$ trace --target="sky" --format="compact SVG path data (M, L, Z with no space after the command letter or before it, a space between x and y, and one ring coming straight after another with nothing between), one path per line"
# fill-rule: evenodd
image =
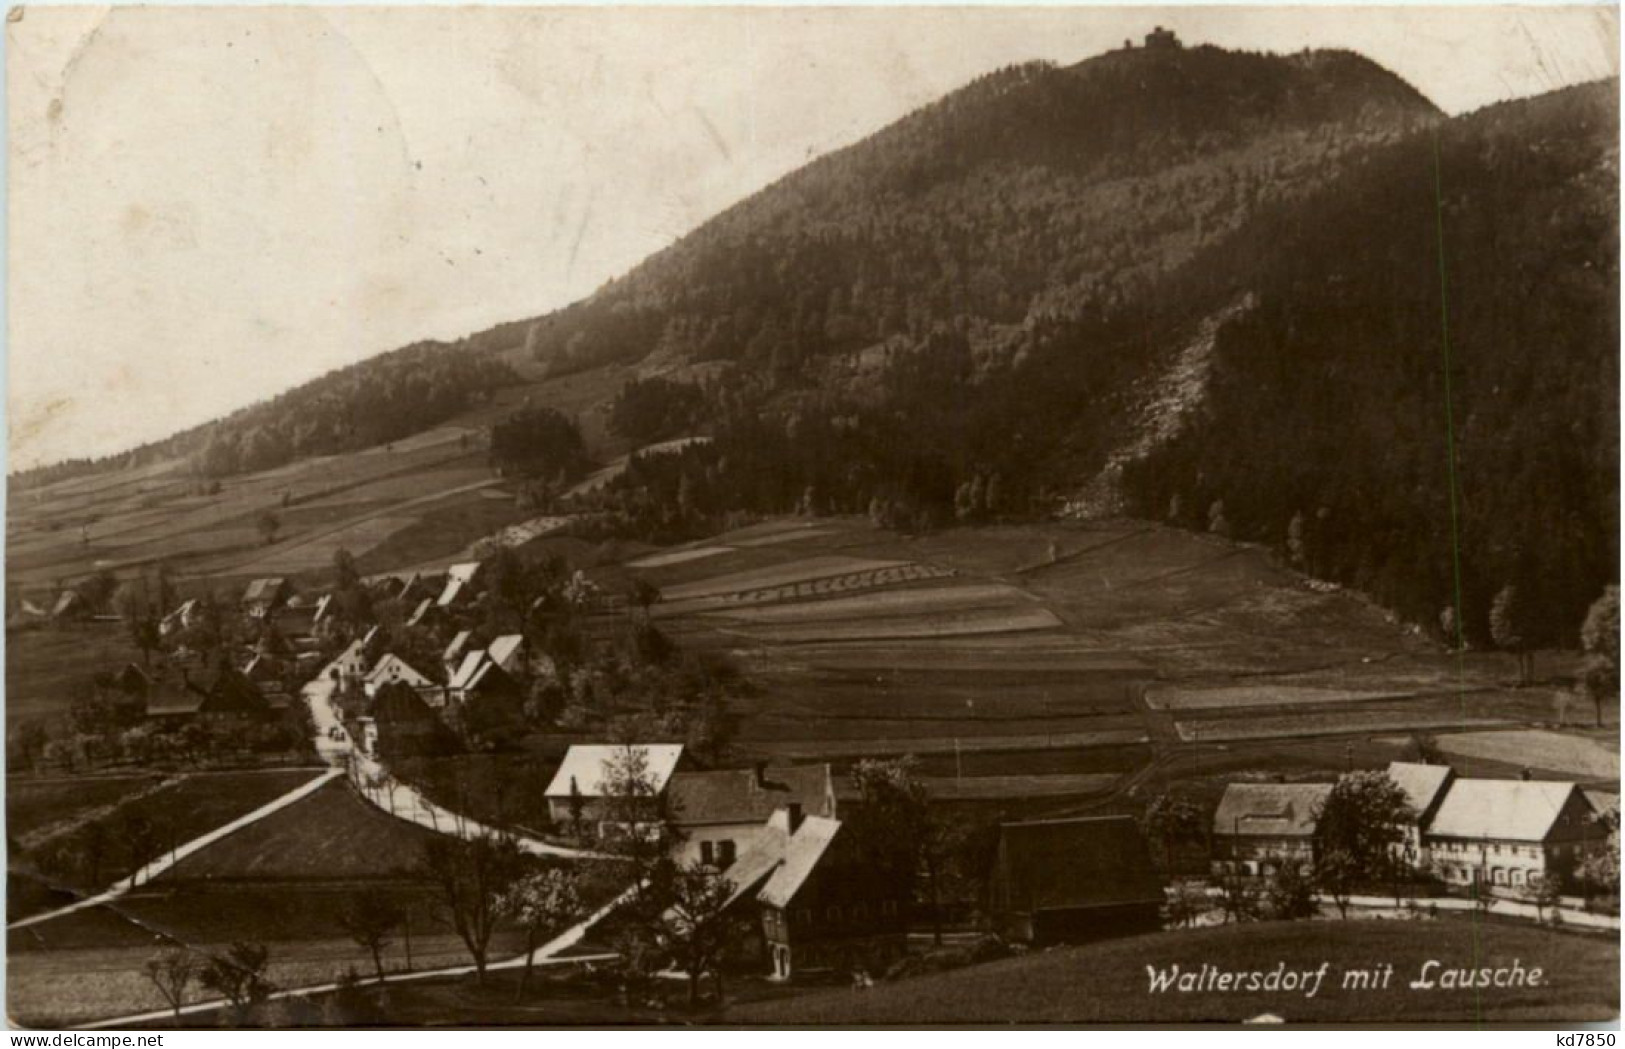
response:
M1311 46L1355 49L1395 71L1452 114L1617 73L1618 16L1615 7L1314 7L1132 8L184 8L28 7L7 20L9 469L125 450L265 398L333 369L423 338L454 339L504 321L537 315L583 297L721 210L820 154L850 143L983 73L1020 60L1077 62L1165 24L1190 44L1288 52Z

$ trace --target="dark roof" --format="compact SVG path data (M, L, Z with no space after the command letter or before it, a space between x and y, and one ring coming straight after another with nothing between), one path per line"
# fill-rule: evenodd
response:
M1151 865L1145 843L1134 820L1126 815L1001 824L1000 874L1009 879L1009 898L1016 910L1031 912L1154 903L1163 902L1162 885Z
M1241 835L1311 838L1314 834L1318 810L1332 789L1332 784L1320 783L1278 784L1272 783L1229 783L1216 810L1212 826L1214 834L1230 836Z
M279 600L284 590L285 580L280 577L268 577L252 580L245 591L244 603L270 603Z
M377 691L369 713L379 724L396 724L420 721L433 721L438 717L433 710L410 684L396 681L383 684Z
M683 825L761 823L777 809L797 802L805 816L831 817L835 816L830 767L826 764L765 768L759 785L755 768L701 772L679 772L672 776L668 794L677 824Z
M164 685L151 689L146 697L145 712L148 717L161 716L193 715L200 711L206 698L205 696L189 689Z

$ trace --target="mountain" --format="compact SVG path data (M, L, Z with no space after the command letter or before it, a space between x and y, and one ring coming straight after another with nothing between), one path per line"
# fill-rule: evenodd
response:
M1404 81L1354 53L1247 54L1202 46L1118 50L1069 67L1033 63L1000 70L764 188L581 302L548 315L369 362L162 447L216 473L429 425L513 379L504 362L527 355L550 376L637 376L607 408L610 427L635 444L707 432L668 455L633 458L611 481L566 501L542 469L534 498L598 510L603 531L661 541L705 533L734 512L859 512L904 529L1034 514L1136 514L1273 546L1306 572L1367 591L1411 621L1432 627L1460 595L1466 639L1486 642L1496 596L1517 589L1521 643L1571 642L1587 604L1617 575L1617 83L1591 84L1449 120ZM552 433L556 419L510 429ZM526 390L545 405L548 382Z
M845 150L821 158L725 212L594 296L537 323L532 347L558 373L613 361L735 361L786 377L894 339L918 339L945 320L966 326L977 354L1006 358L1028 348L1034 323L1117 309L1209 245L1221 242L1261 207L1301 196L1335 178L1353 155L1440 119L1437 110L1409 85L1367 60L1348 52L1308 52L1283 58L1202 47L1121 50L1066 68L1031 63L992 73Z

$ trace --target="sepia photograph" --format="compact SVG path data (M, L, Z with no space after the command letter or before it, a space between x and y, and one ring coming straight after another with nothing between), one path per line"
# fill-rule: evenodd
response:
M1365 1025L1571 1029L1619 1023L1620 29L1617 5L1281 6L49 6L13 5L6 17L5 1006L12 1030L98 1030Z

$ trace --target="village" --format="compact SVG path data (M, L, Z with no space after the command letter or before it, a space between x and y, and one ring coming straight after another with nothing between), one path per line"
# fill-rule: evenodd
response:
M634 577L618 593L561 563L505 550L442 570L361 578L341 551L322 585L303 587L284 577L253 578L238 594L177 598L162 578L124 586L100 608L72 589L55 600L36 628L70 634L117 605L143 658L98 670L72 740L46 740L13 758L41 770L257 762L302 749L315 754L376 810L447 839L444 907L484 977L491 932L505 922L527 926L525 962L544 959L544 942L594 943L593 959L614 959L621 1001L657 1002L660 975L686 980L688 1008L717 1009L741 988L869 987L881 980L1033 950L1232 922L1493 913L1507 920L1617 931L1618 796L1566 780L1461 776L1436 752L1315 782L1284 782L1279 775L1228 782L1214 802L1173 786L1116 811L1072 816L977 811L933 799L906 752L839 763L743 761L731 756L726 687L682 695L662 669L680 658L651 613L663 595ZM433 762L502 749L541 724L558 731L548 778L504 785L435 782ZM653 675L633 709L606 699L610 680ZM384 914L374 939L394 937L401 917ZM25 927L50 921L55 911L24 917Z

